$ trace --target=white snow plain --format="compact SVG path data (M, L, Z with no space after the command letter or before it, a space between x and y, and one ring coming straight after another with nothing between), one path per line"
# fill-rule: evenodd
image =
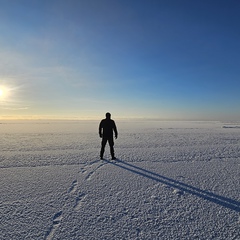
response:
M94 121L45 122L41 121L25 122L2 121L0 125L1 140L0 169L1 192L0 199L0 240L38 239L47 240L59 239L63 240L102 239L185 239L240 239L240 170L240 124L226 124L219 122L182 122L140 121L132 122L116 121L120 137L115 142L115 150L118 161L110 161L109 146L106 146L105 160L99 160L100 144L101 140L98 135L98 122Z

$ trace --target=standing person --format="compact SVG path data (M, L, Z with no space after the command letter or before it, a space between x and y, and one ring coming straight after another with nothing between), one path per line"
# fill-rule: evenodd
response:
M101 147L100 158L103 159L103 156L105 148L107 141L108 141L110 147L110 151L112 158L112 160L115 160L114 149L113 132L115 133L115 137L117 140L118 134L117 129L114 120L111 119L111 115L110 113L106 113L106 118L101 121L99 125L99 135L102 140Z

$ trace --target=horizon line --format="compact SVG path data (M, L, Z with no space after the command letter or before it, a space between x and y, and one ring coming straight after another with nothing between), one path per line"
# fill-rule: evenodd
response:
M186 118L168 118L140 117L114 117L113 120L122 121L177 121L181 121L198 122L196 121L203 122L233 122L240 123L240 120L218 119L206 119ZM0 117L0 121L98 121L104 118L105 117Z

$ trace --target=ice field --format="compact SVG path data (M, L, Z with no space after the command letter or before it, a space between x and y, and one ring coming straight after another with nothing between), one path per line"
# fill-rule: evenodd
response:
M115 143L115 150L117 161L110 161L109 145L106 145L105 160L99 160L100 145L101 141L98 135L98 121L32 121L26 122L0 121L0 144L1 148L0 159L0 186L1 190L0 201L0 240L40 239L45 240L59 239L63 240L102 239L179 239L228 239L240 239L240 123L203 122L120 121L116 120L119 136Z

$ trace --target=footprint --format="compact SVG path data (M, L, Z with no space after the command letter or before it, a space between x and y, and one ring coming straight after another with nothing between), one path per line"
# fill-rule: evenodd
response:
M174 189L173 192L175 194L179 196L183 195L185 193L183 191L178 189Z
M52 225L49 230L47 234L46 233L46 237L45 240L52 240L55 233L57 229L60 225L62 218L62 211L61 211L57 213L56 213L53 218L53 222Z
M91 180L92 176L95 172L96 171L91 171L86 177L85 179L88 181Z
M71 185L71 186L68 191L68 193L74 193L77 189L77 180L74 180Z
M81 169L80 167L80 172L84 174L87 170L83 167Z
M85 193L81 193L76 199L76 203L74 209L76 211L80 210L81 207L84 201L87 196Z
M89 166L94 165L94 164L99 162L99 160L94 160L96 161L93 161L86 165Z
M62 219L62 211L59 211L61 212L56 213L53 218L53 225L61 224L60 223L60 222Z
M108 163L105 163L101 164L92 171L90 172L89 173L86 177L85 179L88 181L91 180L92 176L96 173L96 171L103 167L103 166L107 164Z

